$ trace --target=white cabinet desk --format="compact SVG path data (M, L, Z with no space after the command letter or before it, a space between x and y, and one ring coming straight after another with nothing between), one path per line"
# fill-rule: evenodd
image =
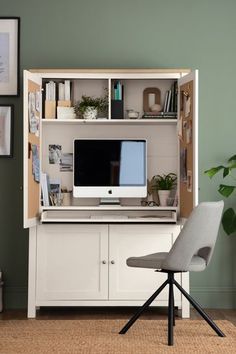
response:
M140 306L160 284L165 276L151 270L130 268L126 266L126 257L164 251L169 251L180 230L180 219L188 217L193 207L198 203L197 126L198 103L197 98L197 72L191 72L187 69L61 69L24 71L24 227L29 228L29 266L28 317L36 317L36 307L48 306ZM73 172L59 170L59 165L49 163L49 144L59 146L64 153L73 153L73 139L87 139L145 139L147 143L147 179L151 179L153 175L174 172L177 176L177 205L173 207L142 208L139 200L128 199L122 201L122 208L97 208L97 200L91 200L88 204L82 200L65 207L55 207L42 205L41 190L41 181L37 181L33 172L33 151L38 153L40 173L47 174L50 179L60 179L61 185L71 191L73 184ZM83 95L99 97L104 93L104 87L108 94L108 107L107 116L91 120L56 117L56 107L64 104L73 106ZM70 80L72 96L70 102L47 101L45 90L49 81L53 81L57 88L66 81ZM159 92L159 106L163 108L163 115L150 118L144 114L144 94L146 92ZM114 86L117 80L123 85L123 117L114 117L112 111L112 98ZM182 309L182 317L189 317L189 306L176 290L175 298L177 306ZM164 112L165 100L172 95L176 95L172 107L176 111L168 113ZM167 306L167 289L162 292L153 305ZM127 119L125 112L131 109L140 112L140 119ZM178 281L189 292L188 273L183 273Z

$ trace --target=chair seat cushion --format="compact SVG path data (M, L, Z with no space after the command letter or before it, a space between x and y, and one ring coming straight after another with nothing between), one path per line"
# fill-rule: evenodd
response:
M161 269L162 265L163 262L168 254L167 252L161 252L157 253L151 254L144 256L136 257L132 257L128 258L126 262L128 266L132 267L149 268L157 269Z
M145 268L156 269L162 269L163 260L164 261L168 254L167 252L158 252L160 253L156 253L138 257L132 257L128 258L126 262L128 266L133 267ZM193 256L193 257L187 270L185 271L201 271L205 269L206 267L206 261L201 257L197 256Z

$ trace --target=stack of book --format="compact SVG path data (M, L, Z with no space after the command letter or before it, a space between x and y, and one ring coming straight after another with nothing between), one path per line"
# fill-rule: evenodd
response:
M177 112L162 112L164 111L156 113L152 112L144 112L144 113L142 117L144 119L175 119L177 118Z
M167 91L165 97L163 112L177 112L177 82L175 81L172 85L170 90Z

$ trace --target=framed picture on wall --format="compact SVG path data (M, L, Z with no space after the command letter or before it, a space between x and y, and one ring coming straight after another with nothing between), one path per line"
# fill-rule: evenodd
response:
M19 96L19 45L20 33L19 35L20 27L20 17L0 17L0 96Z
M14 106L12 105L0 105L0 157L12 157L13 155L13 128L14 110Z

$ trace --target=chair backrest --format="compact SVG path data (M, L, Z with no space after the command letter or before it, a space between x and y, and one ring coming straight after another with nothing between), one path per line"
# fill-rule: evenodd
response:
M195 207L176 240L161 268L168 270L187 271L193 256L196 255L205 259L207 266L212 256L212 255L217 237L222 215L224 204L222 200L218 202L202 202L196 207Z

